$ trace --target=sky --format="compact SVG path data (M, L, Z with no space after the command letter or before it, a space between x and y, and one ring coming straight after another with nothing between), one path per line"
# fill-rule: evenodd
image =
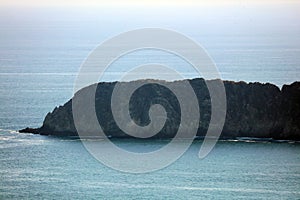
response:
M84 30L87 25L92 23L105 25L108 31L118 28L115 33L141 27L159 27L173 29L180 31L189 32L189 30L204 32L211 34L218 33L236 35L255 32L262 34L283 34L287 32L296 34L300 33L300 0L227 0L211 0L209 1L185 0L111 0L107 1L85 0L0 0L0 24L3 30L8 26L17 26L18 28L35 26L44 27L58 26L62 23L68 22L70 26L77 26L80 30Z
M74 37L83 38L86 34L90 38L94 36L103 39L117 34L126 31L139 28L152 27L164 28L178 31L191 37L195 38L202 35L230 35L234 36L245 35L258 35L262 36L279 35L288 35L297 39L300 34L300 0L211 0L207 1L193 0L89 0L0 0L0 35L3 38L12 36L17 32L11 30L16 30L22 33L24 37L28 36L35 37L37 28L43 33L38 36L47 38L55 32L55 35L65 35L71 32Z
M108 0L110 1L104 0L0 0L0 5L3 6L125 6L123 5L130 6L171 6L169 5L176 6L194 6L217 5L228 5L241 4L245 5L264 4L283 4L298 3L298 0L209 0L211 1L199 0Z

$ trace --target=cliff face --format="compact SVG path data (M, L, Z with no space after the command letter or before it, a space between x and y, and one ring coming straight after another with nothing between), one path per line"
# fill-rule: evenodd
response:
M224 81L227 101L227 110L225 123L222 134L223 138L250 137L284 139L300 140L300 82L296 82L290 85L284 85L282 90L271 84L252 83ZM167 119L164 127L157 135L152 136L161 138L172 137L176 134L180 123L180 106L178 101L174 94L167 88L157 84L146 84L133 93L130 102L130 114L133 120L138 124L142 126L149 124L149 110L150 106L157 103L162 105L167 110ZM72 107L72 98L66 104L55 109L45 117L42 127L35 129L24 129L19 132L28 132L49 135L76 136L77 132L73 122ZM129 137L117 125L114 120L111 109L111 98L112 92L116 83L99 83L97 86L95 102L98 120L105 134L114 137ZM200 124L183 124L186 126L199 126L197 136L205 136L210 121L211 111L211 105L209 93L204 80L202 79L194 79L189 81L195 92L199 102L200 114ZM78 94L86 95L95 85L80 90ZM169 84L180 84L180 81L166 83ZM89 130L88 126L85 130ZM125 84L132 84L130 82Z

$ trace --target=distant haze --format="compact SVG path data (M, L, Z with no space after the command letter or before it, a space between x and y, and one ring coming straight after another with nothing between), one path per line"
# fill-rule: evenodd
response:
M290 83L300 79L300 1L286 0L239 1L235 0L225 1L220 0L206 1L189 0L185 1L102 1L85 1L81 0L69 1L64 0L58 1L35 1L31 0L19 1L0 0L0 73L17 72L35 73L52 72L56 73L69 72L76 74L82 62L95 47L105 40L125 31L148 27L156 27L174 30L186 35L203 46L216 63L224 79L267 82L271 82L280 86L285 83Z

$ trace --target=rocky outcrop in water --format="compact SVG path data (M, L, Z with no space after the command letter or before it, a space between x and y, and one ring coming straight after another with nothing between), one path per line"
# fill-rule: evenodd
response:
M250 137L261 138L267 138L295 140L300 140L300 82L296 82L290 85L284 85L281 90L277 86L270 84L224 81L225 90L226 90L227 107L226 118L222 133L222 138ZM130 114L132 118L138 125L143 126L149 124L149 109L152 104L161 104L165 109L167 113L167 120L162 130L153 137L162 138L169 138L174 136L178 129L180 122L180 105L174 94L168 89L158 84L147 84L135 91L130 100ZM105 134L111 137L131 137L120 130L115 121L111 109L111 96L116 82L111 83L101 83L87 87L79 91L77 95L81 95L88 98L89 90L93 87L97 87L95 98L95 103L97 118ZM45 135L76 136L77 132L73 122L72 107L72 98L64 105L56 108L45 117L42 127L34 129L28 128L19 131ZM199 124L189 124L186 126L198 126L198 131L197 136L201 137L205 136L210 121L211 111L211 101L207 87L203 79L194 79L189 81L194 90L199 102L200 114L200 120ZM87 130L87 134L92 133L90 127L83 127L83 129ZM168 84L181 84L181 80L167 83ZM142 83L148 80L140 80ZM130 82L124 84L132 84Z

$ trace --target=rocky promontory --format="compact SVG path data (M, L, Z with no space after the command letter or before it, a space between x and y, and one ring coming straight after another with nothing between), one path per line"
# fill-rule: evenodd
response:
M284 140L300 140L300 82L295 82L289 85L285 85L280 89L276 86L272 84L252 83L224 81L227 103L226 119L221 136L223 138L251 137L260 138L270 138ZM132 118L138 125L143 126L149 124L149 109L152 104L161 104L165 109L167 113L167 119L163 129L152 138L170 138L174 136L180 124L180 105L174 94L169 89L158 84L146 84L134 92L130 100L130 114ZM82 89L78 93L87 93L93 87L97 86L95 97L95 107L97 118L104 132L107 136L120 138L125 137L132 137L125 133L119 128L114 119L111 108L111 96L116 82L102 82ZM74 97L62 106L57 107L45 117L43 124L40 128L26 128L18 132L25 132L46 135L69 136L77 136L77 132L74 124L72 110L72 102ZM204 79L197 78L197 79L188 80L194 90L199 102L200 114L200 120L199 124L191 124L188 126L198 126L197 136L201 137L205 136L210 121L211 113L211 99ZM170 84L180 84L181 80L167 83ZM84 129L89 130L89 127L81 127ZM138 80L144 82L148 80Z

